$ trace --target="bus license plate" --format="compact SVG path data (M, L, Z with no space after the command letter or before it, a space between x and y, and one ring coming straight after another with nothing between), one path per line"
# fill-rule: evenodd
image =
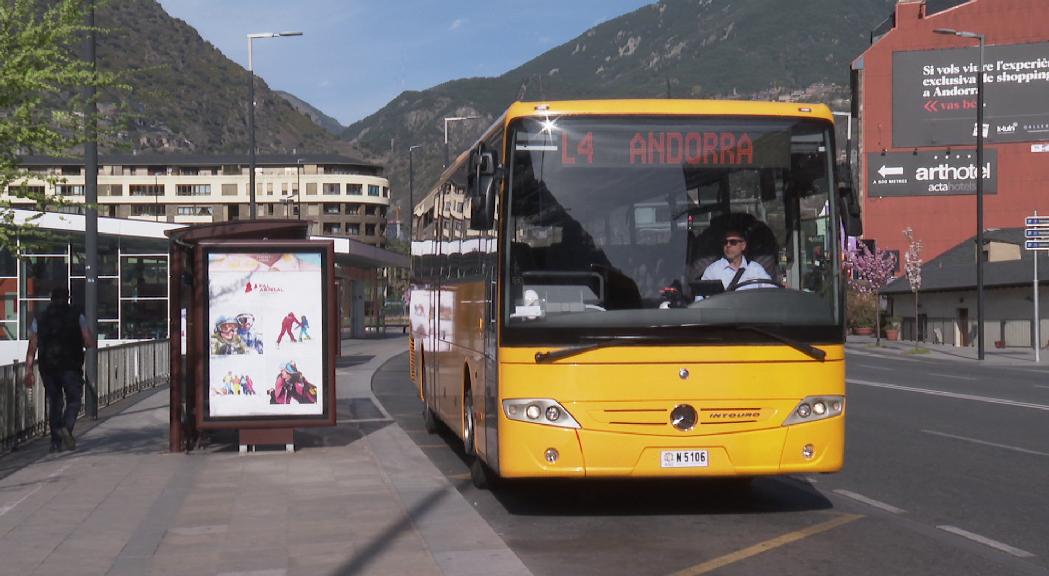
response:
M663 450L661 454L661 468L677 468L706 467L709 465L708 450Z

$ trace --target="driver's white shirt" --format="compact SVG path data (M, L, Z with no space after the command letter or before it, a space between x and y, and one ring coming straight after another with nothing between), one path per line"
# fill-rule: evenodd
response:
M709 265L701 276L701 280L722 280L723 286L727 289L738 270L732 267L727 259L722 258ZM741 267L745 269L737 283L738 284L755 279L771 279L763 267L757 262L748 262L745 257L741 257ZM766 284L752 284L738 288L742 290L757 288L766 288L770 286Z

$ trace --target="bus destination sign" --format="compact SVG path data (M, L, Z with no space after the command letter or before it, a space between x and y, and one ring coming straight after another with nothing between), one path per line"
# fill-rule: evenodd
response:
M789 166L790 134L784 131L710 130L668 127L658 130L623 130L609 129L574 132L567 130L561 132L560 137L543 134L519 134L516 151L532 151L557 152L563 167L599 166L604 167L627 166L650 167L667 166L687 166L717 168L785 168Z

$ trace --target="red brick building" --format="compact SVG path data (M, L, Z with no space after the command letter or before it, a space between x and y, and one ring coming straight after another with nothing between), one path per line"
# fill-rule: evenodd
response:
M872 45L853 62L854 111L857 115L860 170L857 175L863 207L865 237L875 239L879 248L906 251L903 229L910 226L924 245L923 257L927 262L976 233L975 160L976 72L980 52L977 40L933 32L945 28L984 34L985 113L984 216L986 229L1019 227L1034 210L1049 216L1049 25L1049 0L901 0L888 20L872 33Z

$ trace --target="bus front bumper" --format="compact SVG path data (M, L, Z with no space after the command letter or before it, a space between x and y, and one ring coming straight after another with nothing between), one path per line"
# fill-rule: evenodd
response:
M499 474L506 478L545 477L582 478L731 477L833 472L840 470L844 462L844 418L840 416L818 421L766 429L720 434L681 436L645 435L547 426L501 419ZM667 467L663 462L680 452L705 453L706 461L695 465ZM551 463L551 451L557 454Z

